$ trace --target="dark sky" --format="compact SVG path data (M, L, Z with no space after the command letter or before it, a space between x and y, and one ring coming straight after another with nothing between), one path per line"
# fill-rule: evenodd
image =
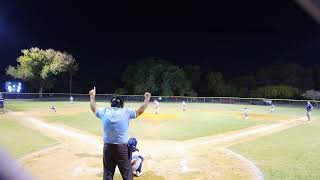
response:
M120 75L126 65L148 56L161 57L170 60L179 65L188 64L198 64L207 70L217 70L225 72L248 73L254 68L260 67L276 61L292 61L309 65L319 62L320 36L319 28L315 21L296 4L292 0L248 1L221 1L206 3L195 1L193 3L183 2L170 3L149 1L138 4L135 0L129 4L123 3L111 3L92 1L68 1L28 1L0 0L0 67L1 73L8 64L14 65L21 49L36 46L40 48L52 48L69 52L76 58L80 65L80 74L90 76L94 73L104 76L114 78Z

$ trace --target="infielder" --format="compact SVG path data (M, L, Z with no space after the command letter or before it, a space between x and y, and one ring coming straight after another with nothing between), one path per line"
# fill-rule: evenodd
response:
M310 116L311 112L313 109L313 107L311 103L309 102L311 101L307 101L306 112L306 114L308 118L308 122L312 121L311 120Z
M51 113L52 112L56 112L56 108L53 104L50 108Z
M154 107L156 108L156 112L154 113L159 114L160 110L159 104L160 105L159 101L155 100L154 101Z

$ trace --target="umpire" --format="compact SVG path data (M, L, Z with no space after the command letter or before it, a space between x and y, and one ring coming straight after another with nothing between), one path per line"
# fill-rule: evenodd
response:
M122 99L120 97L116 96L111 99L111 108L97 108L95 99L96 91L95 87L89 92L90 98L90 105L91 109L96 116L101 120L103 127L103 138L104 142L103 153L103 165L104 169L103 178L105 180L112 180L113 178L116 166L118 166L123 179L126 180L132 180L133 178L132 165L131 167L130 153L127 146L128 138L128 132L130 119L134 119L143 113L147 107L151 96L151 94L147 92L144 95L145 98L143 104L136 110L129 108L123 108L124 104Z

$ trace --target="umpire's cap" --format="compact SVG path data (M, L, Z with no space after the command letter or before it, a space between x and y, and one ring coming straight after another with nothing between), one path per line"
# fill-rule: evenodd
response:
M123 108L124 104L123 100L118 96L114 96L111 100L110 104L111 102L111 107L114 107Z

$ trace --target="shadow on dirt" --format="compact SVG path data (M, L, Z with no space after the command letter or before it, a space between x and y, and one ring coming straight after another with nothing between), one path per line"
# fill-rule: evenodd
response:
M80 158L84 158L88 157L95 158L100 158L104 157L100 154L95 154L83 153L79 153L74 155Z
M156 175L155 172L151 171L147 171L145 172L144 172L142 176L138 177L134 177L134 179L143 180L164 180L166 179L162 176ZM115 174L114 179L115 180L122 180L122 178L120 174ZM103 177L103 174L102 173L97 176L99 177Z

